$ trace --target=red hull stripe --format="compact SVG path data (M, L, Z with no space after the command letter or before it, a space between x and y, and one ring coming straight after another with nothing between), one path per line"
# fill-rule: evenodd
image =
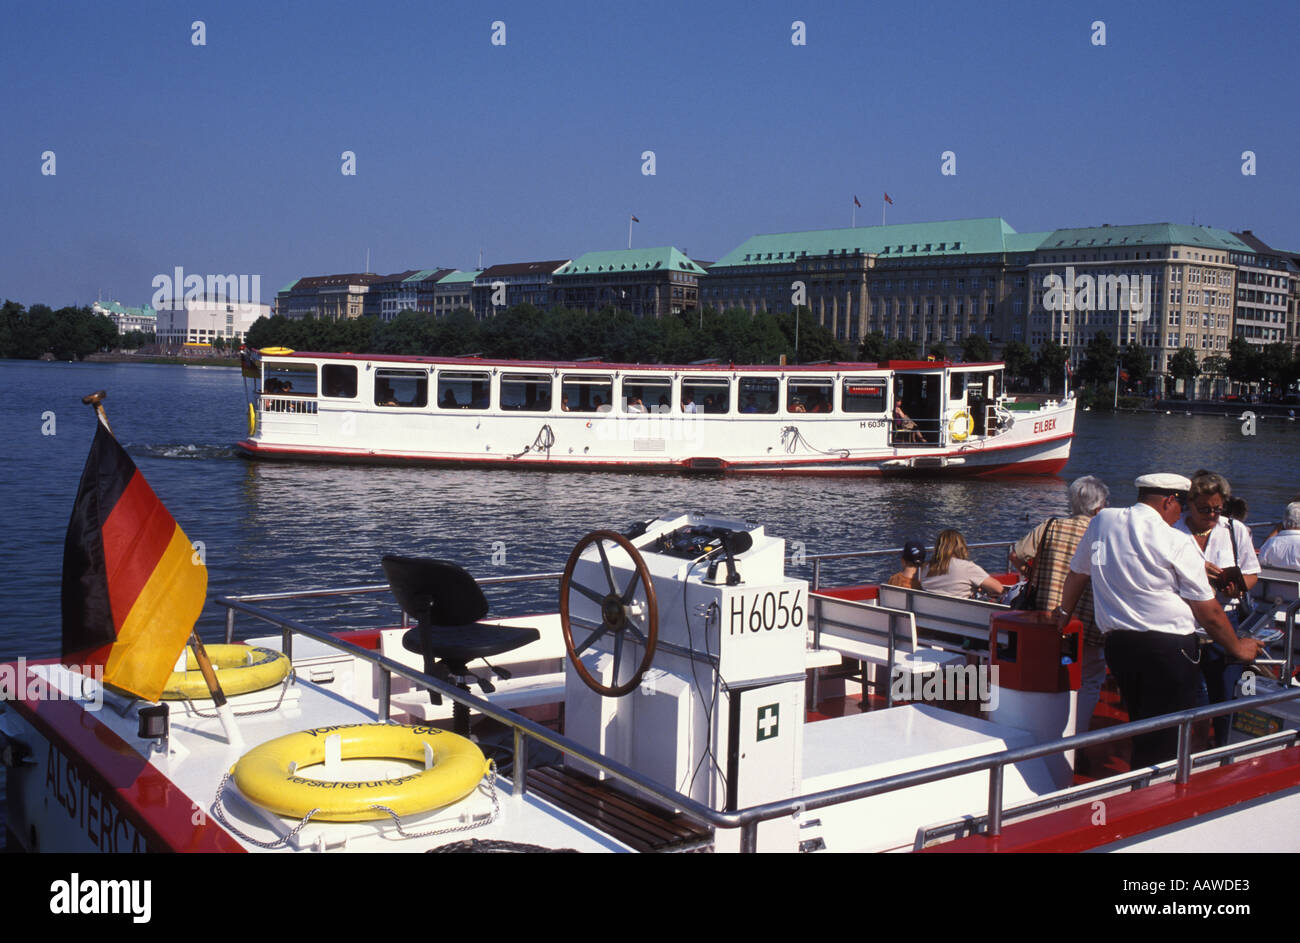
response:
M1057 474L1068 462L1068 458L1005 461L993 464L961 464L941 468L881 467L883 462L895 460L889 456L866 459L836 459L814 458L783 461L779 468L770 464L749 464L721 461L708 467L691 468L690 461L654 463L616 460L579 462L560 460L533 461L496 458L426 456L400 452L329 450L264 445L249 439L235 444L246 457L273 460L410 464L444 467L505 467L560 471L685 471L721 473L870 476L891 474L965 476ZM1032 442L982 448L978 454L1035 447L1072 438L1072 433ZM962 452L936 452L917 457L961 457Z
M1090 803L1007 826L1000 837L974 836L924 849L928 853L1050 852L1055 853L1083 852L1186 821L1300 785L1300 746L1195 774L1186 786L1166 783L1105 799L1105 824L1095 824L1096 813Z
M144 838L150 851L241 853L246 850L211 819L209 809L196 809L193 800L113 731L71 700L23 700L14 702L16 709L116 806Z
M104 521L102 527L106 575L114 624L119 634L129 613L172 539L178 526L141 474L137 471Z

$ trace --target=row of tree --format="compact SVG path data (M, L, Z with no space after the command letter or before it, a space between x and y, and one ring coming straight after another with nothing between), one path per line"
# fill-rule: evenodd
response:
M678 363L709 358L738 363L776 363L782 355L795 360L796 316L761 313L753 316L741 309L645 319L614 309L591 312L557 307L544 311L530 305L518 305L482 321L463 309L441 319L431 314L403 311L388 323L372 317L338 321L276 317L260 320L251 327L246 340L250 347L283 346L301 350L428 355L478 354L485 357L513 359L568 360L597 357L613 361L649 363ZM850 353L806 313L798 323L798 358L802 360L846 359Z
M795 314L751 313L741 308L697 311L649 321L612 308L595 312L519 305L483 321L464 308L445 318L405 310L388 323L373 317L339 321L275 317L255 322L246 339L251 347L281 346L312 351L429 355L476 354L507 359L574 360L590 357L634 363L678 363L710 358L735 363L811 362L826 360L912 360L925 357L980 362L994 360L995 354L986 338L972 334L951 348L939 341L922 350L916 342L871 332L855 347L840 342L804 308ZM47 354L62 360L79 359L98 350L141 347L153 343L152 334L118 331L110 319L85 307L52 308L6 301L0 309L0 358L36 359ZM1166 373L1186 390L1200 376L1268 390L1285 390L1300 377L1300 356L1287 344L1254 345L1233 337L1226 356L1213 356L1201 361L1190 347L1176 352ZM1103 331L1089 342L1073 384L1097 392L1109 389L1118 374L1121 392L1144 392L1151 377L1149 351L1135 342L1121 348ZM1065 380L1066 349L1050 340L1035 353L1023 342L1011 341L1001 351L1011 389L1058 391ZM235 347L235 343L218 338L216 347Z
M993 360L992 349L985 338L971 335L951 350L943 343L931 344L923 353L915 341L885 338L879 331L866 335L858 345L846 345L821 326L806 308L792 314L761 312L753 314L742 308L696 311L649 321L612 308L593 312L556 307L545 311L523 304L481 321L464 309L444 318L405 310L388 323L372 317L345 321L291 320L279 316L258 321L250 330L246 342L253 347L282 346L300 350L428 355L457 355L471 353L497 358L564 360L598 357L613 361L649 363L679 363L711 358L734 363L777 363L783 355L790 362L910 359L926 356L972 362Z
M1149 391L1155 393L1173 393L1173 381L1181 382L1184 395L1190 393L1193 381L1202 377L1212 380L1226 380L1241 386L1276 392L1284 391L1300 377L1300 351L1284 343L1274 343L1262 347L1250 344L1243 338L1233 337L1228 346L1227 356L1216 355L1200 360L1192 347L1181 348L1170 359L1167 374L1170 389ZM1076 374L1077 384L1097 390L1108 388L1118 377L1121 392L1145 391L1151 378L1149 351L1134 341L1120 349L1105 332L1100 332L1086 345L1084 358Z
M96 351L111 349L118 345L118 329L108 317L94 313L90 307L66 307L56 310L40 303L27 308L16 302L6 300L0 308L0 358L38 359L48 354L58 360L76 360Z

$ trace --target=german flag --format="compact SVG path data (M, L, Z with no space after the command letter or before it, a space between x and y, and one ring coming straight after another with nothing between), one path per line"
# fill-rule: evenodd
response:
M188 539L121 446L103 424L99 423L83 473L65 539L62 581L62 663L72 666L103 665L105 683L147 700L156 702L193 628L206 598L207 576Z

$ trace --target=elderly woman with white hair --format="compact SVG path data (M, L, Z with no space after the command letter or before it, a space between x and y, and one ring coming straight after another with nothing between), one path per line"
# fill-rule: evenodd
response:
M1289 503L1286 507L1279 531L1268 539L1261 548L1258 557L1260 563L1266 566L1296 570L1300 570L1300 500Z
M1010 562L1034 585L1033 609L1051 610L1060 605L1065 581L1069 574L1069 563L1092 518L1106 505L1109 494L1107 486L1096 476L1085 476L1072 482L1068 489L1069 517L1049 519L1041 523L1014 545L1010 553ZM1091 586L1085 588L1072 614L1083 623L1084 636L1081 685L1077 700L1076 729L1080 732L1088 731L1107 672L1104 651L1104 637L1095 624Z

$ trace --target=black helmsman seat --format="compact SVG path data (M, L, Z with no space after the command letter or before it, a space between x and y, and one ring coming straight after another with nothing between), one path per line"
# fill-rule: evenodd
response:
M402 641L407 650L424 655L424 673L446 680L467 691L471 681L477 682L485 694L494 690L490 680L474 675L468 668L468 662L505 653L540 639L536 628L505 626L480 622L490 609L487 600L474 577L455 563L434 559L387 555L382 560L383 568L393 593L402 609L416 620L417 625L404 634ZM468 734L468 709L458 703L454 710L456 733ZM499 677L508 678L510 674L501 668L493 668ZM441 703L441 696L430 691L432 703Z

